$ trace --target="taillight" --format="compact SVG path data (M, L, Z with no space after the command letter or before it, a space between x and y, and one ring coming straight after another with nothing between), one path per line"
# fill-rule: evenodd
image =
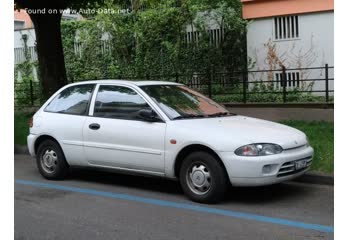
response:
M29 120L29 127L32 128L33 126L33 118L32 116Z

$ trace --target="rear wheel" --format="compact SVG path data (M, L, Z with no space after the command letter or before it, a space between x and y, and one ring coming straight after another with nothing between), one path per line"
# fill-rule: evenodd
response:
M44 140L39 146L37 156L37 166L39 171L43 177L54 180L59 179L63 179L67 172L69 167L67 163L62 150L60 146L55 141L51 140Z
M206 152L195 152L188 155L184 160L181 167L180 172L180 182L183 189L186 195L192 200L197 202L208 203L214 203L220 201L224 196L227 189L229 185L227 175L225 169L216 157Z

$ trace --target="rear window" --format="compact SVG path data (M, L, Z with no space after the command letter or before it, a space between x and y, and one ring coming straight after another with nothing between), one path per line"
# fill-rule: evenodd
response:
M69 87L65 89L57 96L53 99L45 109L46 112L62 113L78 115L86 115L88 111L89 102L91 97L92 92L94 88L94 84L87 84L85 85L78 85Z

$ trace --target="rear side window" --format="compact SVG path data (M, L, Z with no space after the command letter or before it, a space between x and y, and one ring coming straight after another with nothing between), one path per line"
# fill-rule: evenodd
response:
M88 107L91 95L94 88L94 84L87 84L85 85L78 85L67 88L60 93L55 99L51 101L45 109L46 112L62 113L78 115L87 115Z
M138 93L131 89L126 87L118 86L103 85L99 87L98 93L96 99L94 110L94 116L98 117L115 118L119 119L136 120L140 120L138 116L138 111L142 109L150 109L149 105L145 101Z

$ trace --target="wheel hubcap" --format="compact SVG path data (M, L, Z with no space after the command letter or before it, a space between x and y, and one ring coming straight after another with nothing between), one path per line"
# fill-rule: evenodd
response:
M57 155L55 151L51 149L47 149L44 153L41 159L41 163L42 167L46 172L51 173L55 171L57 164Z
M193 192L197 194L203 194L207 193L210 189L211 185L211 175L208 169L205 165L201 164L195 164L191 167L190 167L186 178L187 182L188 185Z

